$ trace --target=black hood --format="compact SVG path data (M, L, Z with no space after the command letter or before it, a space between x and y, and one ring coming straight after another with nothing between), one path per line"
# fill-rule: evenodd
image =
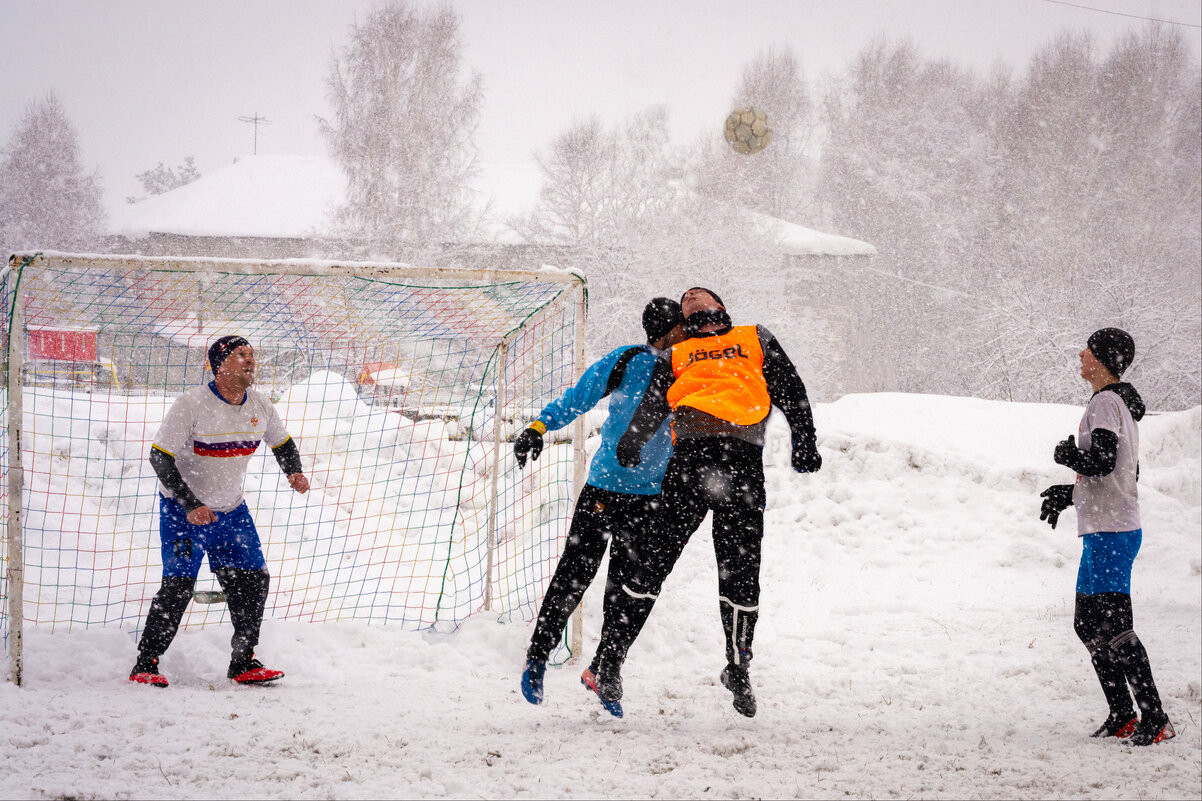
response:
M1145 416L1146 408L1144 401L1135 388L1130 383L1120 382L1105 386L1100 392L1111 391L1118 395L1124 402L1128 408L1134 420L1138 422Z

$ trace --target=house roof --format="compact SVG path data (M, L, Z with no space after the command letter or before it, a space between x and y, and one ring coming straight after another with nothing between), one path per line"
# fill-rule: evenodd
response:
M192 183L123 207L111 216L112 233L139 238L151 232L201 236L243 236L293 238L311 236L327 228L331 213L344 194L344 181L338 166L328 160L290 156L239 157L231 164L204 175Z
M752 213L757 226L775 238L782 252L789 255L876 256L877 250L873 245L853 238L822 232L772 216L756 213Z
M268 156L240 156L234 162L181 187L123 207L111 216L111 233L139 239L152 232L197 236L300 238L317 236L330 231L334 210L345 201L346 181L340 166L324 157ZM483 231L486 242L521 241L504 223L505 217L531 209L537 199L540 179L536 167L520 165L482 165L476 182L477 208L483 216Z
M346 176L335 162L323 157L261 155L238 157L234 162L181 187L123 207L111 215L111 232L134 240L155 233L218 237L305 238L329 232L334 211L345 200ZM536 165L481 164L473 186L477 211L481 216L481 239L488 243L521 244L526 241L506 224L508 219L525 216L536 207L543 178ZM784 253L800 255L875 255L874 246L850 238L825 233L773 217L756 215L758 222L777 238Z

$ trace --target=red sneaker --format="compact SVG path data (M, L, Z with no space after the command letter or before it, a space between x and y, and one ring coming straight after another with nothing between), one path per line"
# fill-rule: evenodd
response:
M1105 738L1114 737L1120 739L1127 739L1133 735L1139 720L1133 712L1117 713L1111 712L1105 722L1090 736L1094 738Z
M581 676L581 684L596 695L605 710L615 717L622 718L624 713L620 700L608 700L602 693L605 688L597 675L590 668L586 668ZM620 683L617 690L620 692Z
M158 672L158 658L146 660L139 657L129 677L129 681L164 688L168 687L168 680Z
M1148 746L1166 741L1175 737L1175 730L1167 716L1162 713L1158 715L1146 715L1137 726L1135 731L1128 741L1132 746Z
M226 675L236 683L243 684L262 684L275 681L285 676L282 671L266 668L256 659L252 656L251 660L237 665L232 663Z

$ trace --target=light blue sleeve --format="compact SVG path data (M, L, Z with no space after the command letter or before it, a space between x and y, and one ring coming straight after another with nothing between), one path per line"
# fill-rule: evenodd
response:
M546 425L548 430L556 430L569 424L579 416L592 409L603 398L612 371L618 359L630 346L615 349L589 367L575 385L567 390L558 398L545 406L537 418Z

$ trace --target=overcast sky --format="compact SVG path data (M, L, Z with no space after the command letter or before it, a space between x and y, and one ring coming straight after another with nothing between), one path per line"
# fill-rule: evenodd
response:
M812 87L844 67L875 33L913 39L925 53L988 69L999 59L1020 70L1033 51L1063 29L1090 30L1103 48L1146 16L1179 22L1197 57L1202 47L1202 3L1196 0L949 0L458 0L452 3L461 16L466 66L483 73L485 100L477 141L485 161L522 163L575 119L594 113L615 121L657 102L669 107L675 139L688 142L707 129L719 131L743 65L763 48L787 43L798 55ZM8 142L27 104L54 90L76 127L86 166L99 168L110 206L141 190L134 175L161 162L174 166L191 154L203 174L252 151L254 127L237 118L257 114L271 120L258 131L258 153L319 155L324 152L314 118L328 114L325 82L334 50L343 47L350 24L365 19L373 0L0 0L0 27L7 47L0 85L0 145Z

